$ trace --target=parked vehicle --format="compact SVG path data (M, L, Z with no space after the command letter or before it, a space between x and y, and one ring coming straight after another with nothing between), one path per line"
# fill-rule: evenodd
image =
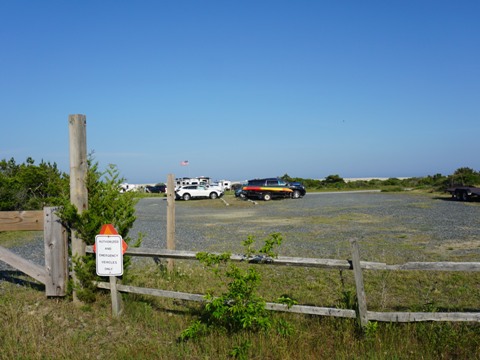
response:
M133 191L139 191L140 187L141 186L136 184L122 183L120 186L120 191L121 193Z
M175 190L176 199L182 199L186 201L195 198L206 198L215 199L219 197L223 196L223 192L215 188L210 188L204 185L185 185L181 186Z
M220 192L224 193L225 189L223 185L220 183L218 183L214 182L216 183L204 184L199 184L204 186L210 189L214 189L219 191Z
M300 183L288 183L281 179L277 178L263 178L261 179L253 179L248 181L247 185L242 187L243 192L247 198L251 198L262 199L266 201L276 198L299 198L305 195L306 193L305 187Z
M208 177L200 176L202 177L189 178L191 177L176 178L175 181L176 188L186 185L195 185L210 184L212 180Z
M454 199L461 201L468 201L474 198L479 198L480 196L480 188L479 188L472 186L454 186L450 188L447 188L445 191L450 193Z
M298 182L289 182L288 185L293 191L292 198L296 199L301 197L305 196L306 192L306 188L305 187L302 183Z
M231 190L235 191L234 192L246 185L247 184L236 182L231 184Z
M246 199L246 194L243 190L243 186L239 186L241 187L237 187L234 191L235 198L236 197L240 197L242 199Z
M148 193L165 193L166 191L166 185L164 184L157 184L155 185L149 185L145 186L145 191Z
M218 183L224 187L222 188L226 191L232 190L232 182L228 180L220 180Z

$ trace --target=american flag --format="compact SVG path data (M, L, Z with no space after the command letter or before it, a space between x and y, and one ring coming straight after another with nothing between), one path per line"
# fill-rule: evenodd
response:
M189 165L189 161L187 160L183 161L179 164L182 166L186 166Z

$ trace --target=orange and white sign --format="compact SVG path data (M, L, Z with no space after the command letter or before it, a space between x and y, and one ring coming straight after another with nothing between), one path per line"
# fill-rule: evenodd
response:
M123 275L123 255L127 248L127 244L114 228L112 224L107 224L102 226L100 234L95 237L95 241L94 250L96 254L96 273L100 276L119 276Z

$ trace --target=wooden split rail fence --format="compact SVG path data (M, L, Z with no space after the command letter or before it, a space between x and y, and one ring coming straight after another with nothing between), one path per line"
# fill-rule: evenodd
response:
M43 231L44 235L45 266L43 267L21 257L0 245L0 260L45 285L46 296L65 296L66 292L68 277L68 255L67 234L66 230L61 224L55 212L57 208L49 207L43 210L35 211L6 211L0 212L0 231Z
M283 304L267 303L267 309L271 310L325 316L348 318L359 318L361 324L365 325L370 321L396 322L437 321L480 321L480 312L378 312L368 311L363 282L362 270L380 270L403 271L415 270L428 271L448 271L479 272L480 262L411 262L399 265L388 265L384 263L360 261L358 244L353 238L350 242L352 249L352 260L323 259L291 257L280 257L268 260L268 265L279 266L293 266L348 270L354 271L356 290L359 309L355 310L299 305L287 306ZM46 208L42 211L8 212L0 212L0 231L27 230L44 230L45 266L42 267L18 256L4 247L0 247L0 260L17 269L45 285L47 296L65 296L68 277L68 255L67 234L55 213L55 208ZM112 291L112 312L115 316L121 313L121 292L156 296L202 302L206 300L203 295L132 286L118 283L115 277L110 277L110 282L98 282L97 287ZM125 254L131 256L194 260L196 259L196 252L163 249L129 248ZM262 262L266 258L246 258L241 255L231 255L231 261ZM93 253L92 246L86 246L87 253Z
M287 257L280 256L274 259L268 259L268 265L309 267L348 270L354 271L358 308L357 310L344 309L299 305L288 306L283 304L273 303L267 303L266 308L270 310L306 314L347 318L359 318L361 325L365 326L369 321L394 322L443 321L465 321L476 322L480 321L480 312L378 312L368 311L363 282L362 270L385 270L398 271L403 270L476 272L480 271L480 262L411 262L399 265L388 265L384 263L360 261L357 240L350 240L352 251L352 260L345 260ZM118 300L121 292L202 302L206 300L203 295L132 286L128 285L118 284L110 278L110 282L98 282L96 287L112 290L112 312L117 315L121 313L121 304ZM129 248L125 254L131 256L194 260L196 259L196 252L160 249L136 248ZM262 259L246 258L241 255L231 255L231 261L245 261L262 263ZM93 253L92 246L87 246L86 252Z

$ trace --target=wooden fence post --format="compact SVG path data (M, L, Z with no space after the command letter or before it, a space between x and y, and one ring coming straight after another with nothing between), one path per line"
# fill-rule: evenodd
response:
M175 250L175 195L174 174L168 174L167 181L167 237L166 241L168 250ZM167 259L167 271L172 272L174 268L174 259Z
M88 194L86 184L88 166L87 163L86 136L86 115L69 115L69 128L70 162L70 200L80 213L88 209ZM72 257L83 257L86 253L86 243L74 233L71 234L72 244ZM79 302L75 289L73 295L74 301ZM75 271L73 271L73 279L75 285L77 282Z
M360 264L360 260L359 249L356 239L351 239L350 241L352 249L352 262L353 268L356 287L356 291L358 304L358 317L362 328L366 326L368 322L367 315L367 308L362 271Z
M67 287L68 275L68 250L66 230L59 221L59 218L56 213L59 208L51 207L46 207L44 210L44 235L45 257L45 269L48 276L47 277L45 285L46 291L46 296L65 296Z
M109 276L110 286L111 297L112 311L112 315L116 317L120 316L123 311L123 304L121 294L118 290L117 287L117 277L115 276Z

